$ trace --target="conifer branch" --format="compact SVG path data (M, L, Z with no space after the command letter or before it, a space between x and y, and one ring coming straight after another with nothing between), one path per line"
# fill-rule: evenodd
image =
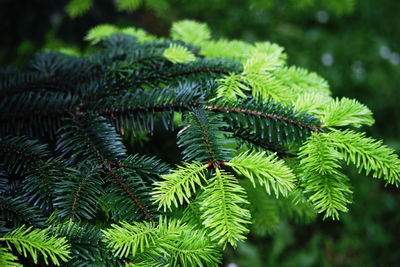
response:
M204 106L204 109L219 113L227 112L230 113L235 113L244 114L257 117L278 120L276 121L281 121L285 123L295 125L306 129L311 132L317 131L321 131L323 127L322 126L306 124L286 117L273 114L263 113L259 111L253 110L244 109L236 108L232 108L220 106Z
M141 213L143 213L152 224L155 225L155 222L152 215L149 213L145 207L143 207L139 201L130 190L124 183L122 180L116 173L112 168L108 167L107 170L116 181L120 187L124 190L127 195L134 203Z

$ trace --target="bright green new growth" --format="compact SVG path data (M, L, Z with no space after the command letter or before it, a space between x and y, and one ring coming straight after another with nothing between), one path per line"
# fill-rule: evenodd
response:
M295 188L296 177L295 176L290 168L286 166L284 160L279 160L275 154L268 155L267 157L265 152L245 152L235 157L229 162L225 164L230 166L238 173L250 179L250 180L255 188L257 182L262 186L264 186L268 194L274 193L277 197L281 194L286 197L289 192Z
M171 44L170 47L164 50L163 56L173 63L187 63L195 60L195 56L185 47L179 45L173 44Z
M103 239L114 252L117 257L126 258L131 258L133 266L145 266L145 264L150 264L149 266L216 266L220 259L220 249L210 239L204 229L194 229L194 227L173 219L159 218L157 227L147 222L136 222L132 224L124 223L120 225L113 225L110 229L103 231Z
M89 30L85 37L85 40L90 42L92 44L96 44L113 34L126 34L135 37L141 42L143 42L155 40L155 37L149 34L143 30L141 29L136 29L135 27L131 27L119 28L117 26L106 24L102 24L96 26Z
M222 170L216 169L214 176L210 180L209 184L205 189L201 197L200 208L202 212L203 225L210 230L209 236L225 249L226 244L229 243L233 246L236 246L237 242L246 238L245 236L249 231L246 226L250 221L251 216L249 211L241 206L249 204L246 198L245 190L239 185L237 179L232 175Z
M210 40L211 34L207 24L194 21L190 20L181 20L183 21L175 22L172 26L170 35L173 40L178 40L196 45L199 45L205 41Z
M365 133L358 133L350 130L340 131L336 130L326 134L326 138L330 140L335 148L341 155L343 157L347 164L351 163L355 164L359 171L365 170L367 175L372 172L373 177L384 179L390 184L398 185L400 177L400 162L393 149L383 145L382 141L376 140L365 136Z
M65 10L69 17L74 18L79 17L85 14L86 12L92 8L94 0L70 0L66 6L65 5Z
M173 170L170 174L161 175L162 181L158 181L154 183L155 188L152 193L155 204L156 203L161 207L165 210L170 209L173 205L177 207L185 202L190 203L190 198L197 190L197 186L201 187L206 180L204 171L208 166L198 162L194 162L190 164L188 163L183 163L183 166L178 166L177 170Z
M70 245L64 237L51 236L49 233L49 229L32 229L32 227L27 228L23 226L6 234L2 237L0 237L0 241L4 242L10 247L14 247L18 253L25 257L29 256L32 257L34 263L37 264L39 256L43 258L46 264L49 264L49 258L53 264L60 265L60 260L66 262L70 257ZM12 260L12 256L5 256L10 260ZM3 249L1 253L7 253Z
M19 267L23 267L23 265L16 262L18 259L19 258L11 253L9 248L0 247L0 266Z
M329 127L336 126L350 126L359 127L363 125L367 125L370 126L374 123L374 119L372 117L372 112L364 105L353 99L343 98L339 100L337 99L332 101L322 110L321 115L321 119L325 126Z
M129 260L131 266L215 266L220 263L223 249L229 244L235 247L251 229L262 235L268 232L282 219L311 219L321 212L325 218L339 219L340 212L346 212L352 200L351 180L340 172L343 163L353 163L360 170L398 186L400 175L400 162L394 151L362 133L350 130L338 130L334 127L372 125L374 119L368 108L354 100L332 98L327 81L316 74L301 68L286 65L286 55L280 46L266 42L253 44L240 41L210 40L210 32L205 24L189 21L175 23L171 31L172 40L158 39L139 29L101 25L92 29L85 38L93 44L103 42L95 53L79 57L56 54L38 55L28 72L18 69L6 70L1 84L0 141L0 223L15 220L8 228L15 229L27 222L40 226L44 224L55 226L57 236L65 237L72 245L71 261L78 260L80 265L122 265ZM124 144L137 137L149 135L162 126L167 130L180 128L176 135L178 148L184 162L174 169L153 157L130 155ZM40 142L21 136L21 132L45 137L51 131L51 147L56 147L56 154ZM34 255L42 252L53 260L68 258L68 253L55 249L49 250L25 250ZM11 190L7 182L15 176L21 177L23 194ZM12 263L15 259L8 249L0 249L2 260ZM51 247L50 237L41 241ZM0 240L13 244L5 235ZM24 254L22 239L17 242ZM62 232L59 224L68 225ZM41 210L52 215L39 215ZM53 72L49 66L57 66Z
M139 8L142 3L142 0L115 0L116 5L117 9L117 10L122 11L126 10L127 11L133 11Z

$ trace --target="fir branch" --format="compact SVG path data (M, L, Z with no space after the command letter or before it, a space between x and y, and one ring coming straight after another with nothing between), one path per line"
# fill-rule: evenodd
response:
M223 106L211 106L205 105L204 109L219 113L238 113L261 118L272 119L279 121L281 121L285 123L295 125L306 129L311 132L317 131L321 131L322 127L322 126L308 124L286 117L273 114L265 113L255 110L236 108L227 107Z
M46 265L49 264L48 258L50 258L51 262L56 265L60 265L60 260L66 262L70 257L70 246L64 238L56 237L49 235L49 229L34 229L31 227L27 228L23 226L6 234L2 237L0 237L0 241L5 242L8 246L12 245L16 248L17 252L21 254L25 257L27 257L29 253L36 265L38 262L38 256L41 255L45 261Z
M325 134L325 138L331 142L333 147L339 151L340 155L345 159L347 163L354 163L360 172L363 168L366 172L366 174L372 173L373 177L385 179L390 184L394 184L398 187L400 180L400 159L395 153L395 151L382 143L382 141L371 138L365 136L365 133L359 133L349 130L342 131L336 130Z
M250 179L254 187L256 186L256 181L262 186L264 186L268 194L274 193L277 197L281 194L286 197L289 192L293 190L295 187L296 178L291 169L287 166L285 164L283 160L279 160L275 154L267 156L265 152L253 152L247 151L236 156L224 165L230 166L238 173Z
M229 138L231 134L223 129L229 125L222 121L222 117L219 115L212 114L200 108L194 108L191 113L183 124L184 128L178 132L178 146L183 148L184 159L189 161L193 160L211 162L214 167L218 167L218 161L223 161L231 158L232 149L227 148L232 141Z
M190 163L185 163L181 166L177 166L177 169L174 170L169 174L160 175L163 180L154 183L154 189L152 193L151 192L154 203L159 204L159 208L163 207L164 211L168 208L169 210L173 204L177 207L185 202L189 203L191 197L196 191L196 186L202 187L206 180L205 174L204 170L210 165L206 164L207 165L197 162Z
M122 180L116 173L112 168L108 167L107 170L115 180L118 184L124 191L129 198L130 199L133 201L136 206L140 211L140 212L144 214L147 219L154 225L155 225L155 222L152 215L148 212L146 208L142 206L142 205L139 201L131 191L128 186L126 186L124 182Z
M236 246L237 242L245 239L245 234L249 231L246 226L246 225L250 223L250 212L241 206L249 204L245 196L245 191L238 183L235 177L228 173L217 168L214 175L205 189L201 198L200 208L202 212L203 225L210 230L209 236L224 248L229 242L232 246Z

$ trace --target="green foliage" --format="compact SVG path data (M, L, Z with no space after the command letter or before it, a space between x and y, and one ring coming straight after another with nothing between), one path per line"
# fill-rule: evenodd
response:
M142 0L115 0L115 2L117 10L122 11L124 10L129 11L133 11L137 9L142 4Z
M173 63L184 63L188 62L193 61L195 60L195 56L185 47L179 45L171 44L171 46L165 50L163 54L167 59Z
M340 100L336 99L336 100L330 102L323 110L321 115L321 119L325 126L329 127L334 126L350 126L359 127L362 125L366 125L370 126L374 123L374 119L372 117L372 112L364 105L353 99L343 98Z
M335 130L335 126L358 126L372 123L371 112L364 106L349 99L333 100L327 82L316 74L297 67L286 65L286 57L281 47L268 42L252 44L240 41L210 40L211 33L205 25L191 21L182 21L172 27L171 34L174 40L153 39L139 30L108 25L92 29L85 39L100 44L81 57L55 53L39 54L26 68L8 68L1 72L0 93L0 152L0 232L8 234L23 224L45 227L50 226L54 234L72 245L73 259L69 264L78 266L106 264L120 266L127 260L132 265L210 266L220 264L222 251L228 244L235 248L252 229L261 234L268 232L281 220L312 219L316 212L338 220L340 212L346 212L352 199L352 189L349 179L341 172L342 160L396 185L399 179L399 159L390 149L359 132ZM132 151L158 154L168 162L183 162L175 170L154 157L131 155ZM172 140L174 149L162 150ZM244 182L238 182L241 176L248 177ZM245 185L248 180L254 187Z
M155 187L152 193L153 195L154 202L159 204L159 208L170 209L172 205L177 207L185 202L189 203L191 197L196 191L198 186L202 187L205 180L205 175L204 171L208 166L198 162L194 162L190 164L185 162L183 166L178 166L178 168L174 170L169 174L165 174L160 177L164 180L155 182L154 185Z
M98 25L93 28L89 31L85 37L85 40L89 41L93 44L99 43L100 41L106 37L118 32L118 28L116 26L107 24L101 24L103 25Z
M249 233L245 225L250 223L250 212L242 207L244 205L249 203L246 199L244 190L238 183L235 177L228 173L222 170L216 169L214 176L210 180L209 185L205 188L200 206L204 226L209 229L212 240L216 240L218 244L225 247L228 242L233 246L236 246L237 242L245 239L245 234Z
M397 187L400 176L400 163L398 157L394 152L394 150L382 144L382 141L371 138L365 136L365 133L358 133L350 130L340 131L335 131L328 133L326 138L332 142L337 150L345 160L346 162L355 164L360 172L363 168L367 174L372 173L373 177L385 179L390 184L395 184Z
M70 257L70 245L66 242L65 238L61 238L49 235L49 229L40 230L42 229L32 229L32 227L27 228L22 226L6 234L2 237L0 237L0 241L5 242L9 248L11 246L15 247L16 251L26 257L29 255L33 260L35 264L38 262L38 257L42 256L46 264L48 264L50 259L52 263L56 265L60 265L60 260L66 262Z
M183 20L173 24L170 35L173 40L178 40L196 45L199 45L211 38L211 34L207 24L194 21L190 20Z
M232 145L232 140L228 139L231 137L231 133L223 129L229 126L223 121L223 117L219 114L213 114L210 112L205 111L201 109L196 108L195 107L182 124L183 129L177 133L178 141L177 143L179 147L183 148L182 154L184 159L189 161L193 160L215 164L217 164L218 160L229 160L233 151L229 146Z
M268 194L274 193L277 197L281 194L286 197L289 192L295 188L296 177L290 169L290 168L286 166L283 160L279 160L275 154L273 154L266 156L265 152L251 153L245 152L234 157L227 165L232 167L236 172L250 179L250 180L255 188L257 182L262 186L264 186Z
M23 265L16 262L18 259L18 257L17 257L10 252L8 248L0 247L0 266L20 267L24 266Z
M66 6L65 5L65 10L69 17L74 18L79 17L85 14L89 10L92 8L94 0L70 0Z
M165 218L160 218L156 228L150 223L145 222L132 224L124 223L120 225L112 225L112 228L104 231L104 240L113 249L114 253L117 257L126 257L134 259L132 265L137 266L136 261L141 266L152 262L152 266L157 266L161 264L160 261L165 265L170 266L216 266L220 262L219 249L210 240L204 230L196 230L178 220L168 220Z

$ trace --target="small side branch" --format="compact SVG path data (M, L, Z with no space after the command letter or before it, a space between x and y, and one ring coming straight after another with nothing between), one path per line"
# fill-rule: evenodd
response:
M204 106L204 109L209 110L213 112L223 112L236 113L240 113L252 116L255 116L263 118L273 119L304 128L310 131L310 132L319 131L323 128L322 126L318 126L306 124L289 118L273 114L263 113L259 111L250 110L246 109L234 108L215 106Z
M111 167L106 167L107 171L109 172L119 185L124 191L127 195L135 204L142 214L144 214L148 219L148 220L152 222L153 226L157 225L151 214L147 211L145 207L143 207L139 201L130 190L123 182L122 180L117 174Z

